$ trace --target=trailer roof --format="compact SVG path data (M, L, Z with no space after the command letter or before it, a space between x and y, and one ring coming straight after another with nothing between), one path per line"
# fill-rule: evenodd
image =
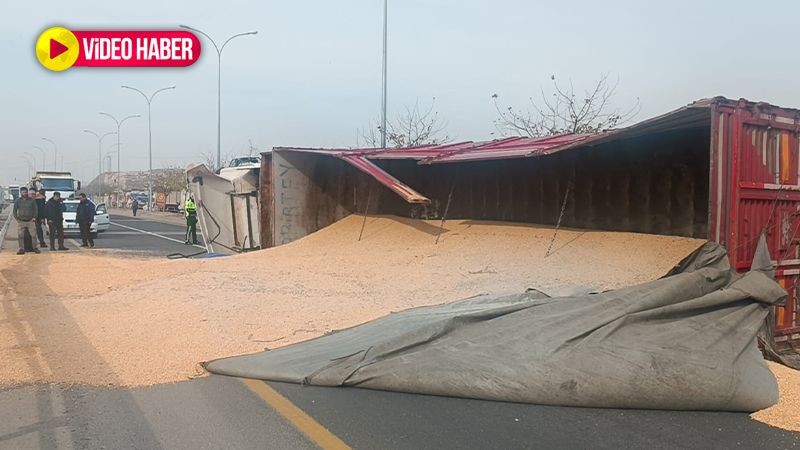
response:
M450 163L544 156L571 149L588 148L604 143L675 130L708 127L711 123L711 110L715 107L743 107L757 110L763 114L795 123L800 131L800 110L779 107L762 102L753 102L743 99L733 101L722 96L698 100L662 115L651 118L627 127L588 134L569 134L541 137L512 137L488 141L466 141L454 143L401 148L330 148L274 147L273 152L297 152L324 155L339 158L369 174L410 202L426 202L430 201L376 165L370 160L399 159L416 160L418 164L429 164ZM261 153L266 156L271 153Z
M707 126L710 122L709 110L714 103L727 99L715 98L700 100L663 115L646 120L628 127L589 134L568 134L534 138L528 137L511 137L488 141L467 141L438 145L430 145L402 148L364 148L360 149L342 148L274 147L272 151L312 153L342 158L358 156L368 159L408 159L417 160L421 164L428 164L528 157L552 154L559 151L657 132L694 127Z

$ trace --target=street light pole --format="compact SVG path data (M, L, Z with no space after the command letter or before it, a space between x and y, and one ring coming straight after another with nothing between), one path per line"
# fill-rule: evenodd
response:
M119 147L120 143L120 129L122 124L127 120L131 118L139 117L141 116L137 114L124 117L122 120L118 120L112 115L108 113L103 112L99 112L99 114L109 117L116 123L117 127L117 133L116 131L117 139L117 146ZM118 189L120 186L120 155L121 153L120 148L118 148L117 159L117 181Z
M28 152L24 152L24 154L31 157L33 161L33 171L35 172L37 171L36 164L36 159L34 155L32 153Z
M109 173L111 173L113 169L112 164L111 155L116 154L114 153L119 154L121 148L121 144L119 143L114 143L108 148L112 149L116 147L118 149L116 150L109 150L105 152L107 160L108 168ZM119 182L117 179L117 184L119 184Z
M42 140L49 142L54 146L54 161L53 159L54 165L53 170L57 172L57 166L56 168L57 160L57 144L52 140L45 137L43 137ZM43 167L43 170L47 169L45 168L47 167Z
M102 136L95 132L84 128L83 132L94 135L98 140L98 177L103 174L102 167L102 140L106 137L110 135L117 134L117 132L109 132L102 135Z
M118 151L114 150L110 151L107 151L106 154L107 164L108 170L110 173L112 169L111 164L112 166L111 159L111 155L115 153L118 153Z
M26 157L22 155L17 155L21 158L24 159L27 165L28 169L28 179L32 178L31 177L31 161Z
M42 166L43 170L45 169L46 165L46 156L45 149L42 148L42 147L34 145L32 145L32 147L38 149L42 154Z
M387 129L387 48L387 36L388 14L388 0L384 0L383 34L382 70L382 101L381 124L381 142L382 148L386 148Z
M217 170L221 169L221 55L226 45L235 38L250 35L256 35L258 31L253 31L236 34L228 38L220 48L216 43L209 35L198 29L184 25L180 25L181 28L187 29L201 34L207 38L214 46L218 54L218 118L217 141Z
M148 128L149 161L148 180L148 211L152 211L152 145L151 122L151 103L154 97L160 92L166 90L175 89L175 86L171 86L159 89L152 93L149 97L143 92L136 88L128 86L120 86L123 88L132 90L142 95L147 102Z

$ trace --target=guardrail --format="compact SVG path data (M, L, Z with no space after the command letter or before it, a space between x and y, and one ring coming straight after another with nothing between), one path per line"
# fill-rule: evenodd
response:
M6 207L8 208L4 208L4 211L0 211L0 218L5 214L6 218L3 224L1 229L0 227L0 252L3 249L5 241L5 237L11 222L12 218L11 211L11 207Z

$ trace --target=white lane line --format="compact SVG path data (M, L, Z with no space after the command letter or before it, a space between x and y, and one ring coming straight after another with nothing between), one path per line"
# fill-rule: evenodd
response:
M124 218L114 217L113 221L118 222L141 222L147 219L142 219ZM161 222L153 220L150 221L152 221L160 223L167 223L165 222ZM177 219L175 222L178 223Z
M184 244L185 242L155 233L131 227L114 222L110 224L113 226L117 226L131 230L139 232L143 234L149 235L177 243ZM199 248L205 250L206 248L202 246L198 245L191 245L194 247Z
M161 221L153 219L150 219L150 221L160 224L172 226L185 227L186 223L182 220L178 220L174 221L168 220ZM129 219L113 217L112 223L127 222L141 223L144 219ZM200 224L198 222L197 227L197 231L201 232Z
M107 231L102 233L103 236L114 235L137 235L141 233L132 231ZM164 235L183 236L186 234L182 232L172 231L170 232L159 232L160 234Z

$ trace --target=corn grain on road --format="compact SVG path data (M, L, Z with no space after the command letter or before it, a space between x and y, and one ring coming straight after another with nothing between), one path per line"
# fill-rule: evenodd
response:
M339 389L292 385L218 376L210 376L178 383L133 389L50 385L0 386L0 449L135 449L238 449L263 448L286 449L324 448L389 449L449 448L614 449L663 449L684 448L711 449L800 448L800 434L782 431L751 420L747 414L725 413L622 410L553 407L415 395L346 388ZM97 249L84 251L126 251L158 257L177 252L200 251L181 243L181 226L154 222L146 218L112 217L117 224L99 238Z

